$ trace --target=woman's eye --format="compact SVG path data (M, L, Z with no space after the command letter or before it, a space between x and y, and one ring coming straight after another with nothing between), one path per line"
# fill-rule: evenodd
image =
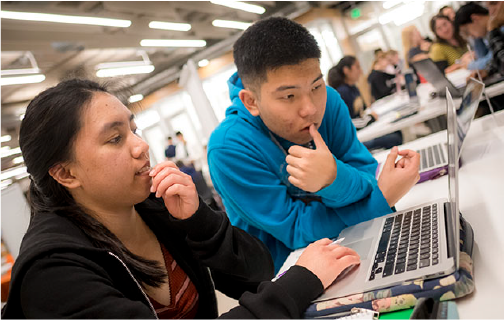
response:
M322 85L317 85L317 86L313 88L313 92L314 91L320 88L321 86Z
M117 144L121 141L121 137L120 135L113 138L114 139L109 140L110 143Z
M294 96L293 94L292 94L290 94L286 96L283 98L289 100L295 97Z

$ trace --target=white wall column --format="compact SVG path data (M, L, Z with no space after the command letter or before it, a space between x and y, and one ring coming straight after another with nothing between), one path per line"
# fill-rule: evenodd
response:
M203 134L208 141L212 132L219 123L208 98L203 88L201 80L198 74L195 62L190 58L183 67L181 74L180 73L179 85L183 87L188 93L196 110L197 115L202 127Z

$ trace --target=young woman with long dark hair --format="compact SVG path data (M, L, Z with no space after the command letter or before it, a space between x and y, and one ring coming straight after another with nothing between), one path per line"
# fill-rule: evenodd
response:
M301 318L305 308L348 266L359 263L359 258L353 250L335 245L328 239L319 240L308 247L297 263L275 282L270 281L273 276L273 262L267 249L258 239L231 225L225 213L211 211L199 197L190 176L183 173L169 160L150 168L149 147L138 134L132 113L103 86L88 80L68 80L42 92L30 102L21 126L19 142L31 181L28 197L31 208L31 221L13 269L9 297L2 313L3 318L211 318L217 317L216 289L240 301L240 305L222 316L232 318Z

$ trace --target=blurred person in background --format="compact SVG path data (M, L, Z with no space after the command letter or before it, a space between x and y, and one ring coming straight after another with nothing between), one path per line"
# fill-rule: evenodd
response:
M172 161L175 158L176 154L176 147L173 143L173 140L171 136L170 135L167 139L167 142L168 144L165 150L165 154L166 160Z
M387 64L386 72L392 74L396 74L400 73L403 68L403 63L400 58L399 55L398 51L392 49L385 52L385 56L388 61L388 66Z
M442 7L441 7L438 14L441 15L448 17L452 22L454 21L456 13L452 6L446 5Z
M367 80L371 88L371 93L374 100L378 100L386 96L390 95L396 91L396 86L395 82L396 75L385 72L390 64L384 53L381 53L376 56L375 60L372 65L372 70L369 75Z
M404 56L404 60L406 68L410 68L412 67L411 63L414 62L429 58L429 50L432 43L423 38L415 25L411 25L402 29L401 36Z
M378 115L372 110L369 115L365 114L366 105L356 84L362 74L362 72L359 61L353 56L344 56L338 63L338 64L330 69L328 75L328 84L339 92L343 100L347 106L353 123L357 130L360 130L378 119ZM370 150L382 148L389 149L394 146L401 145L403 141L401 131L396 132L362 143Z
M489 16L487 28L490 48L492 52L493 56L492 62L499 73L504 74L504 9L504 5L499 1L489 1L488 4L489 12Z
M459 33L467 38L474 51L473 54L476 56L468 55L464 55L462 63L467 66L468 70L481 70L480 72L483 78L487 75L487 66L491 63L492 53L489 48L489 44L486 38L488 32L487 29L489 18L489 10L474 2L471 2L460 7L456 14L454 22L455 28ZM476 71L474 71L471 76L476 76Z
M429 56L437 65L440 69L446 73L454 71L463 67L460 61L463 55L467 52L466 41L456 32L452 22L447 16L441 15L435 15L430 22L430 29L435 34L436 38L430 49Z

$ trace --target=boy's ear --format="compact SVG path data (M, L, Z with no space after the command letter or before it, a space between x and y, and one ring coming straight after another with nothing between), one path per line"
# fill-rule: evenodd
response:
M59 183L65 187L69 189L74 189L81 186L81 184L79 180L73 175L72 174L68 167L61 164L57 164L55 165L49 169L49 173L53 179L54 179Z
M248 89L242 89L239 93L239 97L242 102L249 112L254 116L259 116L260 114L257 102L256 94L252 91Z

